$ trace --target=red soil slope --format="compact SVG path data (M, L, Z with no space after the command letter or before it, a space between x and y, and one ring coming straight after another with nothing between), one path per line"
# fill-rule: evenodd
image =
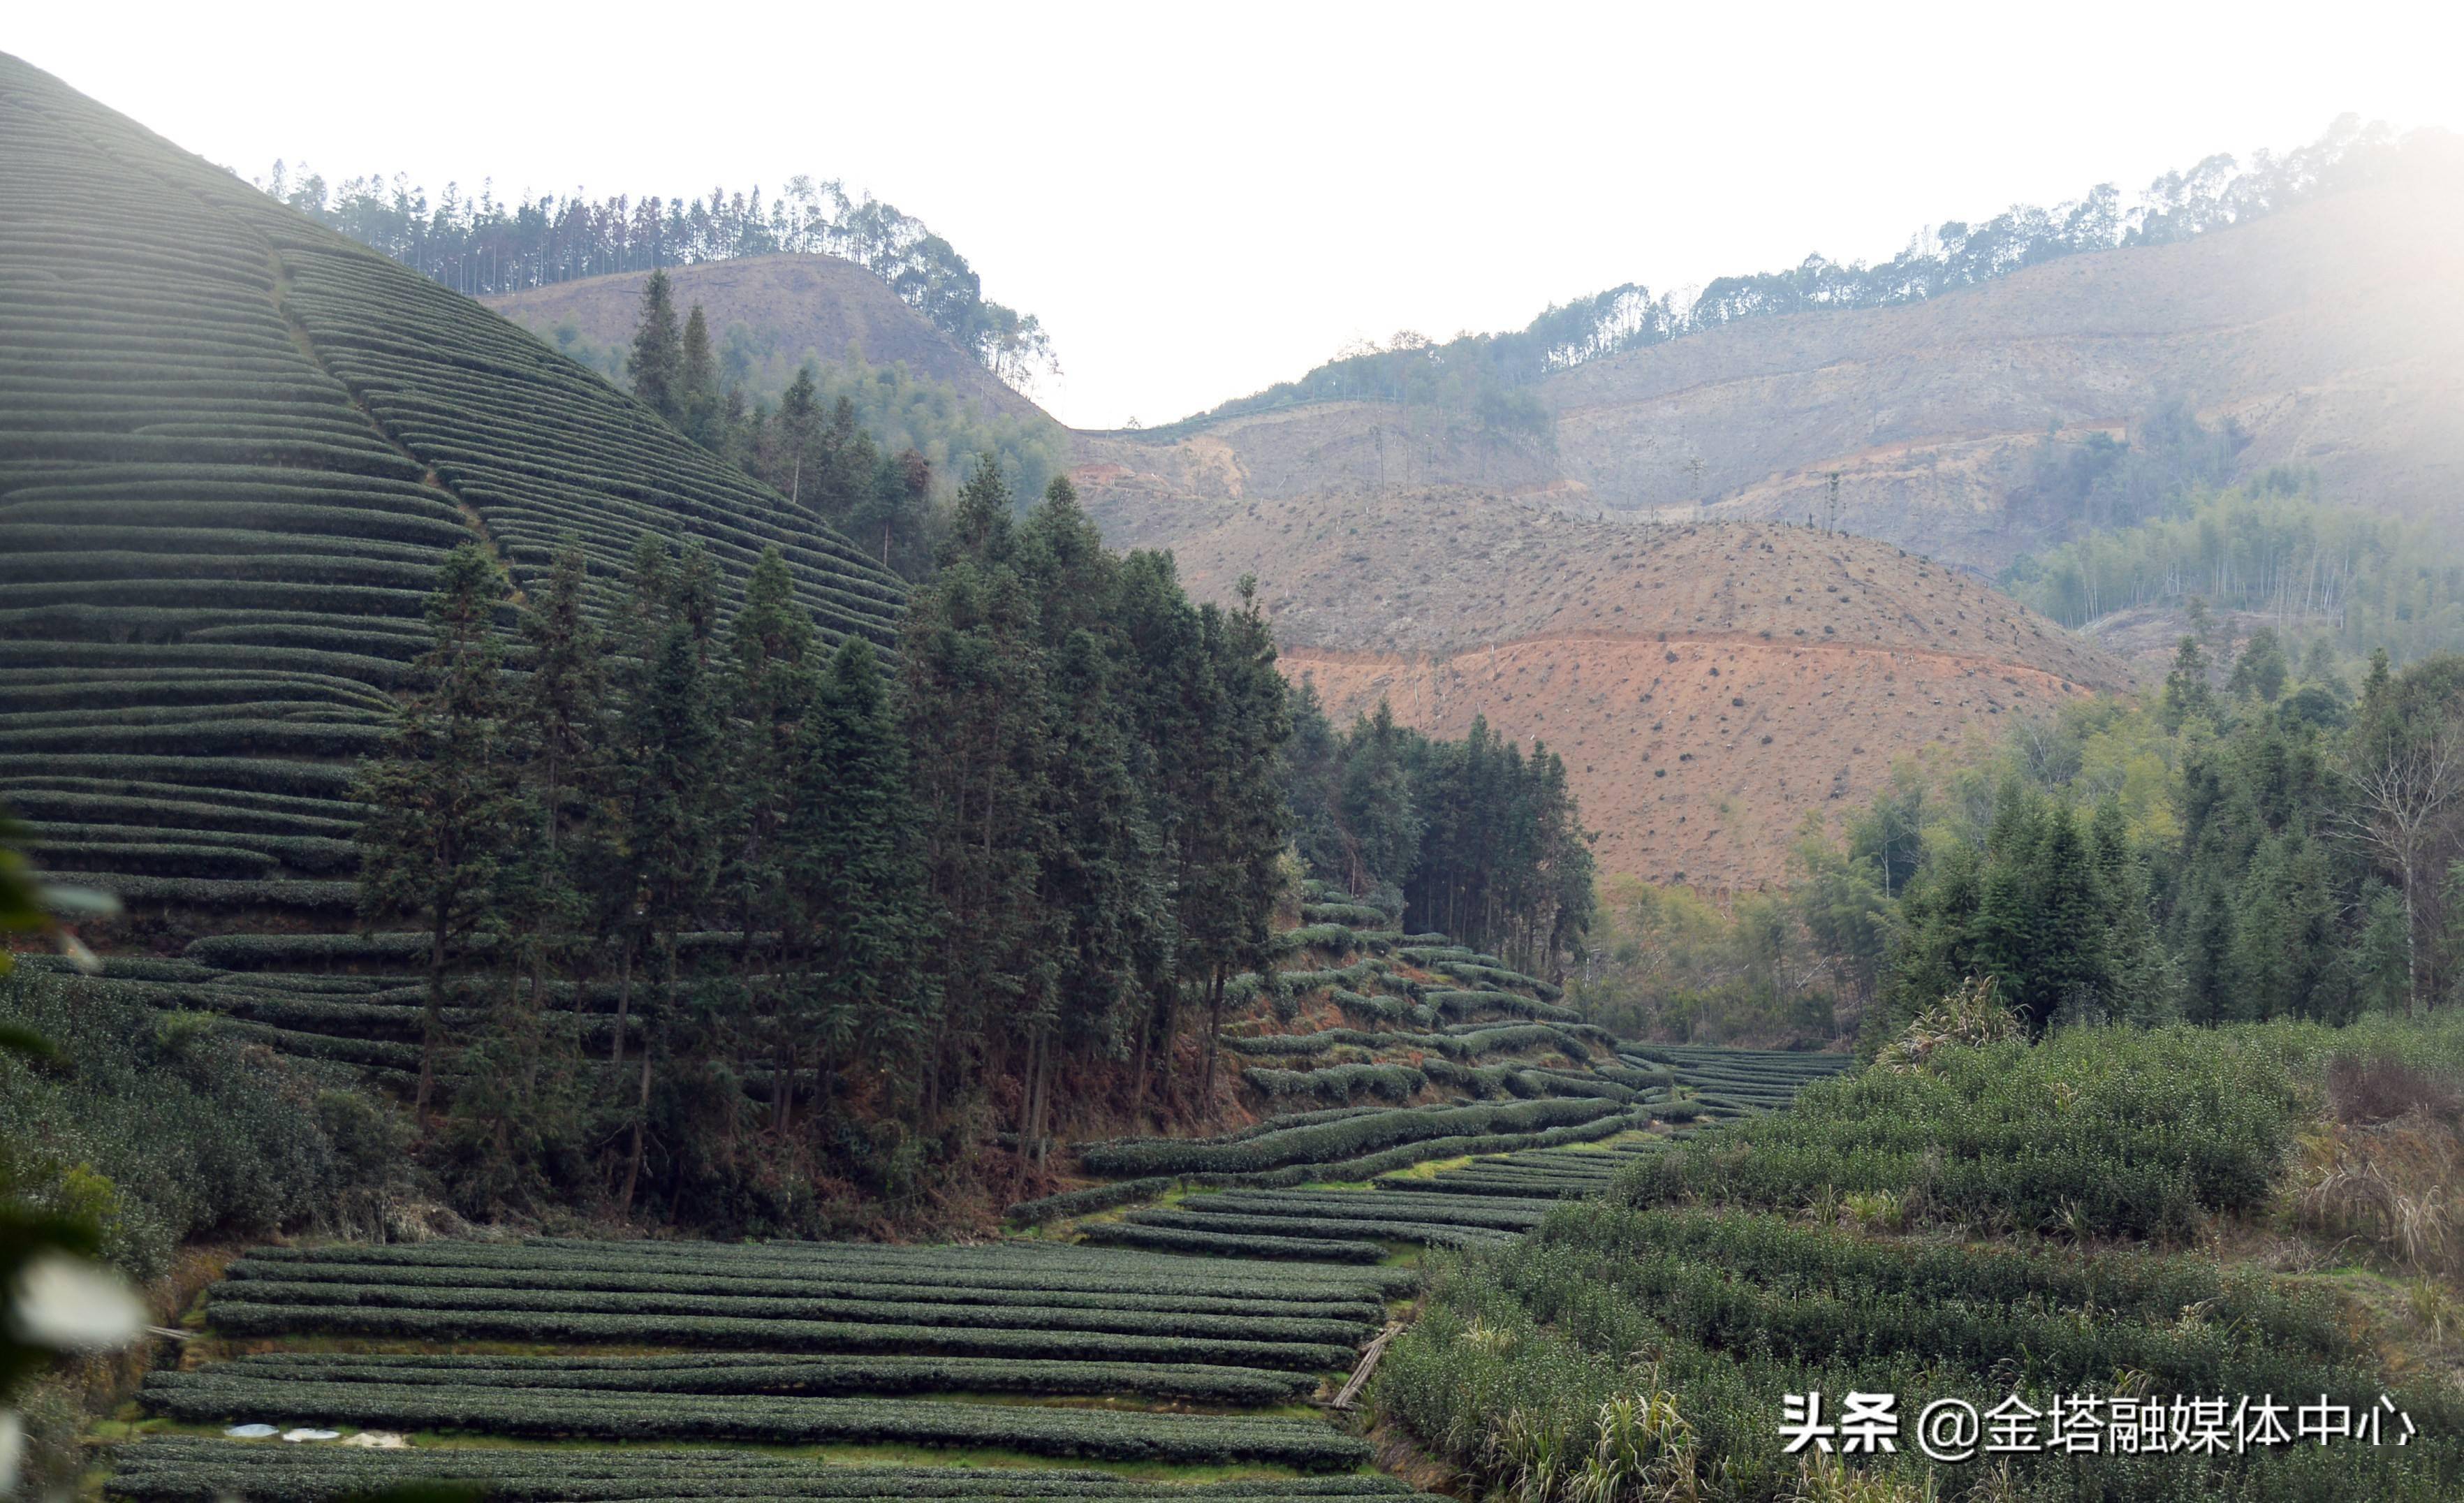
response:
M1780 524L1709 523L1660 528L1585 521L1550 509L1461 490L1248 505L1174 550L1193 589L1221 598L1251 572L1276 626L1287 675L1311 678L1338 719L1388 700L1402 720L1437 734L1459 735L1477 715L1520 742L1545 740L1565 758L1604 871L1727 889L1780 879L1795 831L1809 810L1834 822L1873 796L1895 759L2097 690L2128 687L2131 669L1962 572L1870 540Z

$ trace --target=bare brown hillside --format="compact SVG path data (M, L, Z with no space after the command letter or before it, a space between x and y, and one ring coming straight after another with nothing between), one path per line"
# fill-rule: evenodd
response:
M1779 879L1798 823L1812 810L1831 820L1863 804L1881 785L1894 759L2092 691L2129 687L2131 669L1964 573L1876 541L1781 524L1714 522L1648 527L1583 519L1542 505L1454 489L1245 501L1174 547L1191 587L1220 598L1251 572L1274 622L1287 676L1312 679L1338 720L1388 700L1407 724L1457 736L1478 716L1518 741L1545 740L1565 758L1604 871L1733 889Z
M1840 471L1843 527L1958 562L1996 568L2035 540L2007 524L2004 501L2049 428L2114 430L2168 397L2238 421L2253 440L2240 460L2246 472L2284 463L2317 468L2331 498L2391 509L2453 508L2464 478L2464 181L2428 174L2316 202L2181 245L2073 256L1912 307L1759 319L1575 367L1541 388L1555 420L1553 450L1403 409L1358 403L1319 404L1154 434L1080 434L1081 470L1108 524L1137 529L1166 492L1177 505L1290 496L1338 485L1476 484L1545 498L1568 510L1627 519L1707 516L1800 520L1823 508L1832 470Z
M668 269L678 307L702 304L715 335L737 321L776 340L782 355L836 363L852 345L871 365L906 365L913 373L943 383L1006 415L1043 417L1040 408L998 380L965 350L908 307L888 285L857 264L826 254L781 254L709 262ZM618 347L631 340L649 273L627 273L577 280L483 299L490 307L552 343L558 326L570 321L579 337L600 347Z

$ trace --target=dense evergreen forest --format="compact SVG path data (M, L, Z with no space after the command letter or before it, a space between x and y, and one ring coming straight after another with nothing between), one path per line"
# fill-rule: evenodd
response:
M2296 662L2274 629L2260 626L2224 656L2189 637L2159 695L2068 707L2050 720L2021 723L1984 759L1908 763L1837 843L1811 821L1791 886L1720 906L1684 891L1614 885L1604 906L1603 939L1573 989L1601 1022L1672 1037L1823 1040L1847 1030L1875 1041L1969 981L1987 978L2035 1030L2068 1022L2350 1021L2366 1013L2417 1013L2464 1000L2464 655L2435 654L2395 673L2382 651L2356 691L2322 650Z
M1512 433L1545 434L1546 417L1523 387L1556 370L1744 320L1809 311L1875 308L1923 300L2074 254L2177 242L2455 155L2458 139L2431 129L2397 139L2385 125L2341 117L2313 144L2280 156L2259 149L2246 166L2223 152L2160 177L2130 201L2110 183L2057 207L2015 205L1982 224L1949 220L1917 231L1899 254L1883 262L1836 261L1815 253L1789 271L1721 276L1688 296L1630 282L1548 308L1522 330L1460 336L1441 343L1406 330L1385 344L1348 348L1300 378L1221 405L1189 422L1329 400L1373 400L1432 406L1473 414L1487 427Z
M1061 1090L1083 1110L1200 1112L1227 982L1265 964L1286 835L1276 760L1289 726L1271 640L1253 604L1229 612L1188 601L1163 554L1109 554L1063 481L1022 519L988 465L963 488L891 663L858 641L826 652L792 602L775 551L758 567L741 609L723 620L705 556L645 538L616 599L603 599L573 550L519 608L520 649L509 654L493 624L511 606L506 582L476 546L451 558L429 608L434 640L384 750L363 775L363 908L372 926L411 918L425 940L431 1000L414 1114L439 1109L458 1188L473 1212L593 1201L700 1226L813 1229L833 1186L893 1207L913 1204L924 1169L969 1154L991 1116L1040 1142ZM594 1048L542 998L576 987L612 1004L612 1027Z
M1560 758L1538 743L1528 757L1477 719L1461 742L1439 741L1395 722L1385 703L1340 733L1326 718L1312 686L1306 679L1293 694L1293 735L1285 766L1295 850L1315 874L1374 907L1401 911L1405 927L1454 934L1475 948L1493 949L1526 970L1551 973L1586 934L1594 917L1594 862Z
M435 198L402 175L368 174L331 184L319 173L277 160L258 188L302 213L448 286L475 297L616 273L781 253L826 254L861 264L891 286L902 299L1004 381L1017 385L1056 366L1049 339L1037 318L982 298L979 276L952 245L917 219L869 196L854 200L838 181L797 176L776 196L714 188L702 197L618 194L592 201L578 193L500 200L488 182L473 196L451 182Z

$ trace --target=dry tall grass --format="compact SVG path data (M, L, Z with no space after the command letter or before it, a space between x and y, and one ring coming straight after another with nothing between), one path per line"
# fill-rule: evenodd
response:
M2464 1175L2464 1096L2453 1083L2413 1064L2387 1055L2340 1057L2331 1062L2326 1076L2326 1112L2319 1128L2302 1138L2286 1197L2294 1223L2307 1231L2360 1244L2404 1271L2453 1280L2464 1276L2464 1205L2457 1191Z

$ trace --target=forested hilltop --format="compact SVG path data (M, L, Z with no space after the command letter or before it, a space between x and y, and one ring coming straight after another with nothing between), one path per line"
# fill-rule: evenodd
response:
M825 254L861 265L1003 381L1018 385L1055 365L1051 344L1038 319L982 298L979 275L952 245L918 220L869 195L852 199L839 181L796 176L777 194L714 188L701 196L618 193L593 201L577 192L499 201L489 179L474 196L450 181L435 197L402 175L373 173L330 184L321 173L278 160L257 186L272 198L455 290L476 298L617 273L787 253Z

